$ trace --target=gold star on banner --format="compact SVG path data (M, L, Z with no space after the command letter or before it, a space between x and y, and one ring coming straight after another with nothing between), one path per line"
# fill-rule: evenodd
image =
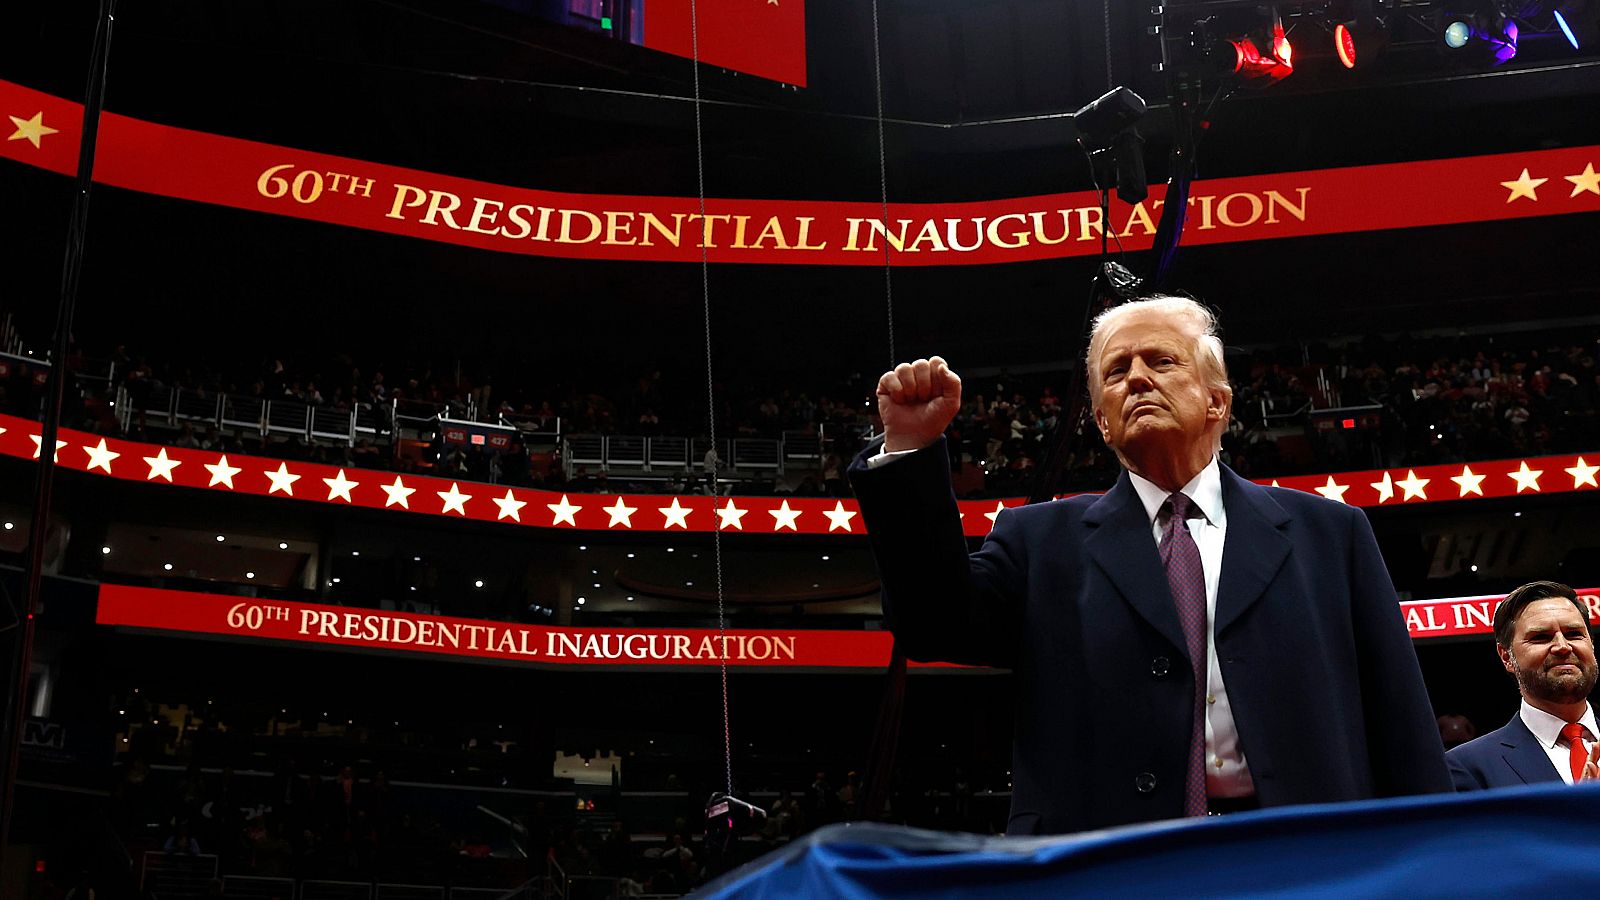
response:
M990 512L983 515L990 520L992 525L996 523L1000 514L1007 509L1002 502L997 501L996 508Z
M220 456L218 463L214 464L203 464L211 473L211 478L207 487L213 487L223 483L230 490L234 489L233 476L241 472L242 468L230 466L225 454Z
M88 454L89 460L85 470L100 468L107 474L112 474L111 462L122 454L108 450L106 440L102 438L97 447L83 446L84 451Z
M264 473L272 482L269 490L269 494L281 491L288 496L292 496L292 484L302 476L289 473L285 463L281 463L277 471L265 471Z
M1394 494L1394 483L1389 472L1385 471L1383 477L1382 481L1369 484L1378 492L1380 504L1393 498Z
M338 497L347 502L353 502L350 493L351 489L359 485L359 483L346 478L345 471L341 468L334 479L322 478L329 490L327 500L331 501Z
M740 509L735 506L731 497L724 508L715 510L720 520L718 529L726 529L730 526L742 531L742 519L750 510Z
M37 460L41 457L42 443L42 435L29 435L35 446L35 449L32 458ZM55 443L55 450L53 454L53 460L59 463L59 450L66 446L68 442L63 440L58 439Z
M409 509L408 497L418 489L405 486L401 477L397 475L393 483L388 485L380 485L381 489L385 491L386 495L385 508L397 504L403 508Z
M553 514L552 526L566 523L576 528L575 513L581 510L582 506L571 504L567 494L562 494L560 504L546 504Z
M631 529L631 515L638 509L626 506L622 497L618 496L614 505L610 507L601 507L610 517L608 528L621 524L625 527Z
M769 514L775 518L774 531L786 528L792 531L797 531L796 519L801 514L801 510L792 510L785 499L778 510L769 510Z
M1521 463L1520 470L1509 473L1509 477L1513 478L1517 483L1517 493L1521 493L1526 490L1531 490L1537 492L1541 491L1538 479L1543 474L1543 470L1531 470L1525 460Z
M830 520L829 532L839 529L852 532L851 520L859 513L855 511L846 511L841 501L837 501L834 509L830 511L824 510L823 514Z
M35 114L31 119L25 120L15 116L7 116L18 128L7 140L10 141L26 139L36 148L41 148L40 137L60 133L57 129L46 126L42 123L42 111Z
M1415 474L1414 470L1408 470L1406 479L1394 483L1404 491L1403 502L1414 498L1428 500L1424 488L1432 479L1419 479Z
M1501 182L1502 186L1511 190L1506 202L1509 203L1520 197L1524 197L1537 202L1536 189L1548 180L1547 178L1531 179L1528 168L1524 168L1519 178L1513 181Z
M149 467L147 481L160 477L170 483L173 481L172 472L182 461L169 459L164 447L158 450L157 457L142 457Z
M669 529L675 525L687 529L687 516L692 512L692 508L682 506L678 498L674 497L671 507L657 508L665 517L664 529Z
M1458 484L1460 491L1459 497L1465 497L1469 494L1475 494L1479 496L1484 496L1480 485L1487 476L1473 473L1468 466L1464 465L1461 475L1451 477L1451 480Z
M463 494L459 489L458 482L452 482L450 492L435 492L443 502L441 513L447 513L453 510L461 515L465 515L464 503L471 499L471 495Z
M527 501L522 501L515 499L513 491L509 487L504 498L491 498L498 507L497 521L508 517L520 523L520 509L527 505Z
M1343 498L1344 493L1349 489L1349 485L1345 485L1337 484L1333 476L1329 474L1327 482L1324 486L1320 486L1313 488L1316 492L1329 499L1344 503L1346 502Z
M1576 175L1563 176L1567 180L1572 182L1574 186L1570 196L1575 197L1584 192L1600 195L1600 172L1595 171L1593 163L1588 163L1583 173Z
M1564 469L1568 473L1574 477L1574 489L1586 485L1594 487L1600 487L1596 480L1596 472L1600 470L1600 466L1588 465L1583 457L1579 456L1575 467Z

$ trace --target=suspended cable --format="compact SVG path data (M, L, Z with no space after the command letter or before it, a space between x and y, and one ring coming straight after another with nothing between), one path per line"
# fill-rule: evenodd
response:
M710 444L707 459L715 462L705 465L714 512L718 493L718 473L722 462L718 448L716 422L717 412L715 392L709 275L708 243L703 232L699 242L702 291L708 413L708 429ZM714 527L712 533L720 653L719 662L721 691L726 794L731 797L734 791L732 773L730 711L728 680L724 577L720 528ZM706 200L698 27L697 0L690 1L697 195L701 224L706 227Z
M881 219L884 242L884 277L889 359L890 368L898 364L894 326L892 275L892 262L888 237L889 221L887 194L885 124L881 67L881 51L878 0L873 0L872 5L874 78L876 103L877 146L880 180Z

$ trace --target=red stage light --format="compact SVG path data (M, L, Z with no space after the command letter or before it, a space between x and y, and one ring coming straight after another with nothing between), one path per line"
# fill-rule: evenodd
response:
M1354 37L1349 29L1343 24L1338 24L1335 29L1335 45L1338 58L1345 68L1350 69L1356 68L1356 45Z
M1293 48L1287 38L1280 20L1276 20L1274 24L1272 40L1274 54L1278 60L1287 69L1292 71L1292 62Z

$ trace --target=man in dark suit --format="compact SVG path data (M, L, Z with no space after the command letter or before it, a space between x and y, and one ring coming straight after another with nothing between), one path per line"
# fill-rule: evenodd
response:
M1314 495L1253 485L1221 465L1215 455L1232 406L1220 342L1210 310L1186 298L1156 297L1114 308L1097 319L1086 361L1097 426L1127 470L1108 493L1028 506L1001 513L981 549L968 558L942 434L961 404L961 381L939 357L901 365L881 378L877 393L885 434L858 457L850 471L883 577L885 616L907 656L1012 668L1018 689L1009 834L1048 834L1248 808L1449 790L1442 746L1391 582L1363 513Z
M1587 699L1599 675L1587 609L1570 587L1556 582L1540 581L1521 586L1508 595L1496 611L1494 629L1498 654L1505 669L1516 678L1522 699L1518 713L1505 726L1450 750L1446 758L1457 791L1560 781L1570 783L1600 778L1600 751L1594 712Z

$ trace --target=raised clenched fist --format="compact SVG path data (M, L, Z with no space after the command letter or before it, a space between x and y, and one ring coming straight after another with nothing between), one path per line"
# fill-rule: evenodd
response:
M885 430L884 452L920 449L933 443L945 430L959 409L961 401L961 380L940 356L899 365L881 377L876 392L879 411Z

